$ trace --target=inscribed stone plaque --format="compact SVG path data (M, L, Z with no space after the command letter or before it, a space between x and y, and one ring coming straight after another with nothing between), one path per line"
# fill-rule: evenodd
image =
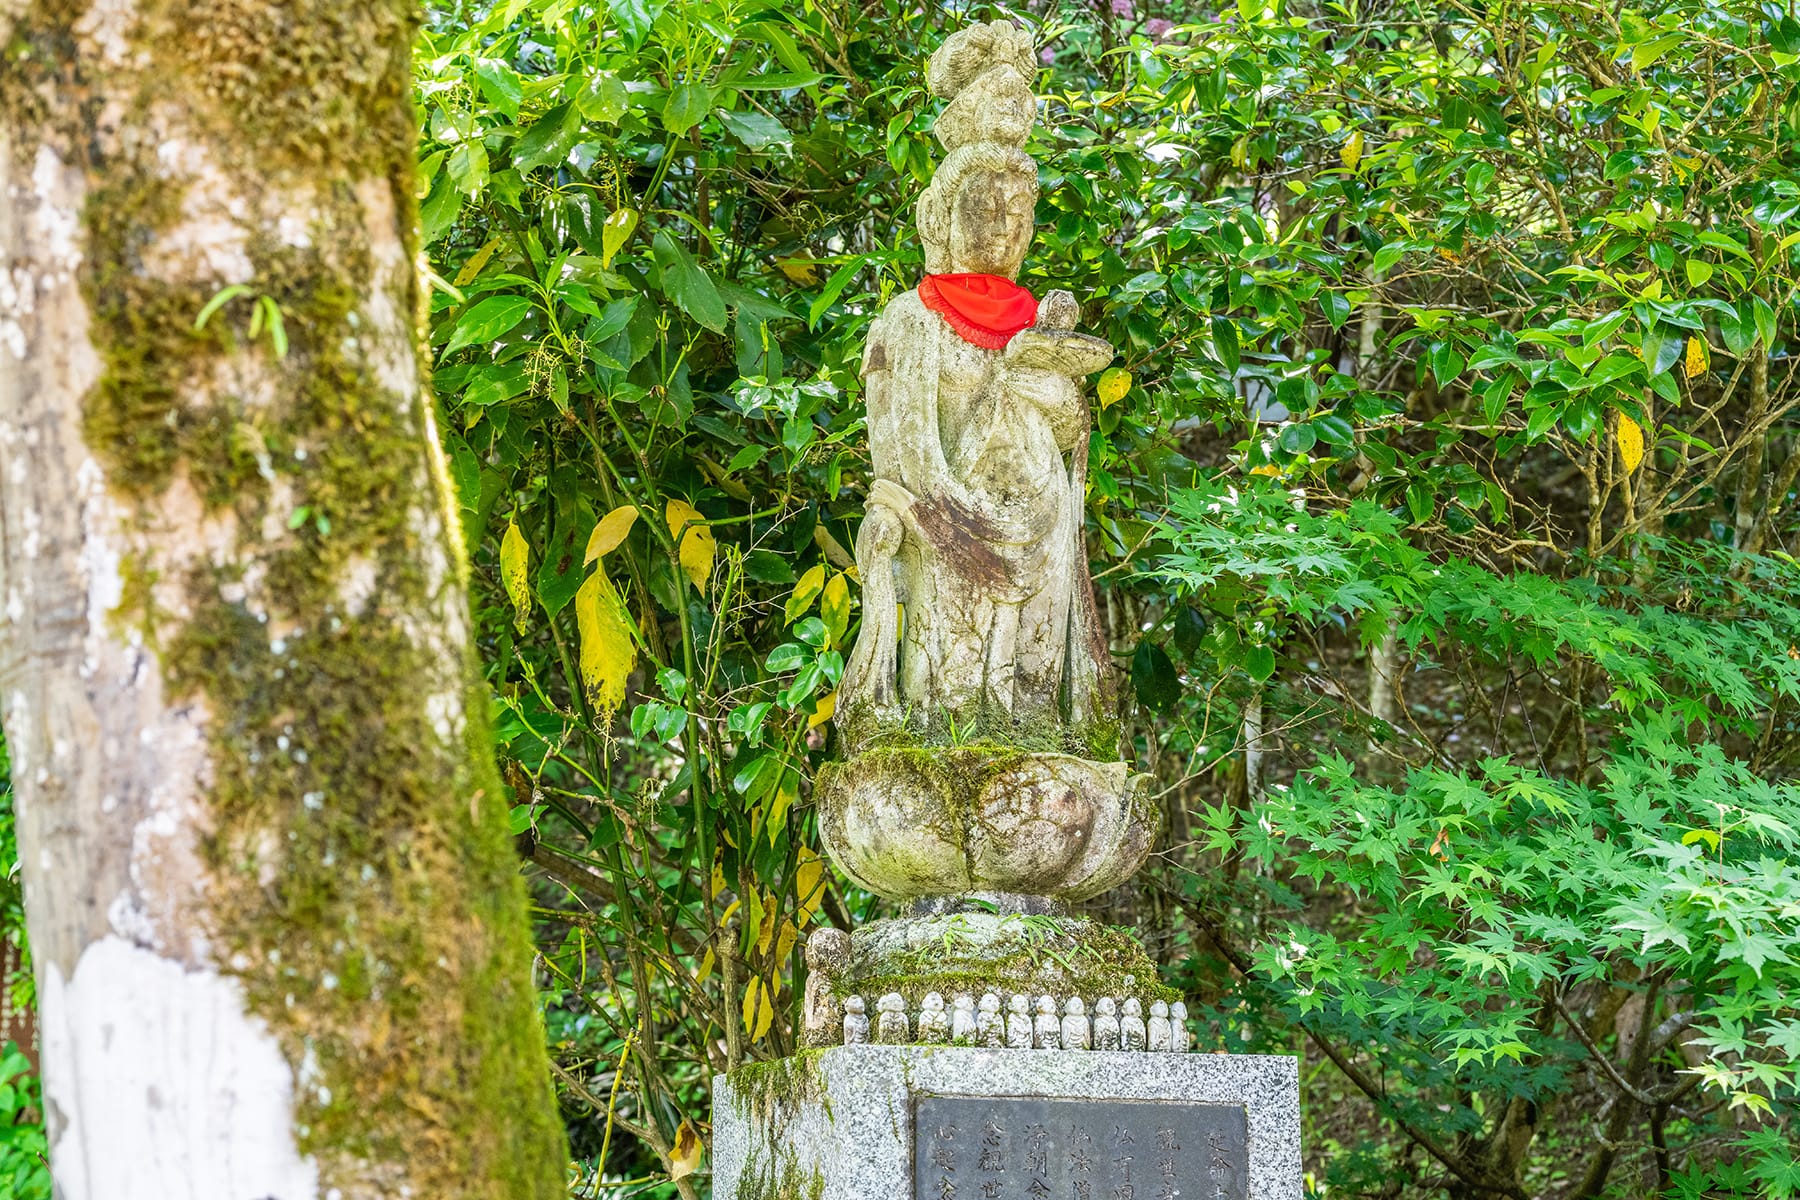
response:
M1248 1171L1247 1116L1242 1105L1147 1101L920 1095L915 1109L914 1200L1246 1200Z

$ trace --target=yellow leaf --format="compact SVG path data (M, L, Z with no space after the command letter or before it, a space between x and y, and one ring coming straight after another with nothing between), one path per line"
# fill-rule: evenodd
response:
M1364 146L1364 136L1361 130L1356 130L1347 140L1340 150L1340 158L1344 166L1351 171L1356 170L1363 154Z
M703 985L710 977L715 965L715 954L713 949L709 947L703 957L695 979L696 986Z
M773 1019L773 1004L767 988L760 978L752 978L747 986L744 997L742 1011L744 1029L752 1042L758 1041L767 1034Z
M686 526L686 533L682 534L678 549L678 558L683 572L696 588L704 593L711 574L716 545L715 538L710 528L703 524L693 524L705 520L701 513L683 500L671 499L666 505L665 518L671 535L675 536Z
M671 1151L669 1176L671 1180L679 1180L694 1173L698 1168L702 1155L702 1144L697 1132L689 1121L683 1120L676 1133L674 1145Z
M529 548L515 521L510 521L501 543L500 558L501 574L505 590L516 610L515 626L520 634L525 632L530 609L531 599L528 577Z
M760 942L764 915L761 893L754 888L745 895L746 911L745 917L752 944Z
M1620 455L1627 473L1634 472L1644 457L1645 449L1644 436L1641 427L1630 417L1621 413L1618 418L1617 429L1617 439Z
M821 697L816 703L814 712L808 719L808 729L816 728L831 719L834 714L837 696L835 690Z
M487 242L466 262L453 280L453 286L460 288L472 283L502 244L502 239L497 237Z
M774 899L771 894L763 903L764 919L762 920L756 944L757 955L767 955L773 942L777 924L773 919Z
M1685 355L1684 368L1686 376L1691 379L1708 370L1710 356L1705 344L1700 338L1691 336L1687 339Z
M794 880L795 886L797 917L801 924L808 924L824 899L824 865L818 854L809 848L801 848L797 854Z
M723 870L722 857L715 860L711 877L712 891L715 897L721 895L726 889L726 882Z
M1113 367L1104 371L1098 380L1096 390L1102 409L1107 408L1124 398L1131 388L1133 378L1131 372L1123 368Z
M633 210L627 208L613 212L604 220L602 228L602 268L609 268L612 259L618 250L628 240L638 223L638 214Z
M813 601L822 591L826 577L826 568L824 564L816 564L802 575L786 604L785 616L788 623L793 623L809 609Z
M776 939L776 946L775 957L778 963L787 961L792 952L798 937L798 929L791 920L784 919Z
M765 826L769 844L772 848L777 842L778 835L786 830L785 820L789 807L798 797L799 782L798 773L788 769L782 775L773 792Z
M832 647L838 646L846 633L850 617L851 601L847 577L839 571L824 586L820 600L821 617L827 629Z
M580 668L584 688L592 705L604 717L616 711L624 701L626 680L636 663L636 648L632 635L632 626L622 601L604 571L596 571L580 588L575 598L576 615L578 624Z
M1249 473L1253 475L1272 477L1279 477L1281 473L1280 468L1272 464L1264 464L1250 469Z
M796 257L791 257L776 260L775 264L790 281L801 286L811 286L818 283L817 272L817 264L809 260Z
M583 565L591 564L618 546L629 533L638 516L638 509L632 505L623 505L611 511L597 523L587 544Z

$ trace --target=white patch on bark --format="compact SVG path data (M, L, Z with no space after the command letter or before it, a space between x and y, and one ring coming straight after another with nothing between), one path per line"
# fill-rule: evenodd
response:
M138 20L136 0L90 0L89 7L74 27L74 33L92 46L98 58L109 67L126 66L131 60L132 33Z
M124 589L119 546L115 533L118 522L116 504L107 487L103 470L95 459L86 456L76 471L75 488L81 509L80 526L84 532L78 563L78 576L85 586L88 616L81 669L83 678L91 678L100 666L103 640L108 640L112 614L122 601Z
M82 260L79 244L80 221L76 214L61 207L58 202L68 187L62 177L65 166L52 148L41 144L34 160L32 182L39 203L33 215L37 233L43 240L38 258L52 270L37 282L40 288L47 288L70 278Z
M352 557L344 566L338 583L338 592L344 611L349 615L355 617L361 616L375 595L378 579L378 563L366 554Z
M209 970L190 971L121 937L109 936L87 946L68 981L54 962L41 966L46 1101L62 1118L51 1156L60 1200L188 1200L204 1196L227 1200L317 1200L318 1167L295 1146L292 1130L293 1076L276 1040L261 1020L248 1015L239 982Z
M234 190L231 179L210 157L207 147L198 141L173 135L157 147L157 161L162 174L185 183L180 220L166 227L144 252L144 273L165 281L214 280L223 285L251 283L255 271L247 250L250 205Z

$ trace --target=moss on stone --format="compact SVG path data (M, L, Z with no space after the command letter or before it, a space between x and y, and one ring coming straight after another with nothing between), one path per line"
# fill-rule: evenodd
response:
M979 745L1002 746L1025 753L1066 753L1101 762L1119 761L1121 750L1121 724L1116 720L1097 718L1072 726L1054 712L1016 713L990 705L980 705L959 713L909 713L901 723L886 722L867 706L851 710L841 731L845 745L855 754L878 748L958 748Z
M757 1133L734 1194L717 1200L820 1200L825 1180L817 1165L801 1164L785 1133L809 1106L819 1106L829 1120L829 1104L818 1064L823 1050L813 1049L784 1058L748 1064L730 1074L734 1110L738 1118ZM765 1155L761 1147L773 1148Z
M747 1159L736 1190L732 1196L719 1196L715 1200L822 1200L825 1184L824 1177L818 1166L802 1166L794 1150L783 1148L766 1158L759 1154L753 1154Z
M1052 994L1064 999L1076 995L1090 1003L1103 996L1134 997L1145 1003L1180 1000L1180 992L1161 983L1157 967L1129 930L1071 918L1047 919L1008 917L999 928L1016 931L1000 938L964 942L948 936L906 950L882 954L856 949L850 968L832 979L833 992L841 996L859 994L869 1001L889 993L900 993L914 1012L928 993L937 992L948 1001L958 993Z

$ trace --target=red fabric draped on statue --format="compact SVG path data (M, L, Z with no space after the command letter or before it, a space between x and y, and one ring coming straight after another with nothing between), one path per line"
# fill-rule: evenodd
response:
M1005 347L1014 335L1033 324L1037 315L1037 300L1027 289L1003 277L989 274L925 274L917 291L926 308L940 315L963 340L980 347L997 350Z

